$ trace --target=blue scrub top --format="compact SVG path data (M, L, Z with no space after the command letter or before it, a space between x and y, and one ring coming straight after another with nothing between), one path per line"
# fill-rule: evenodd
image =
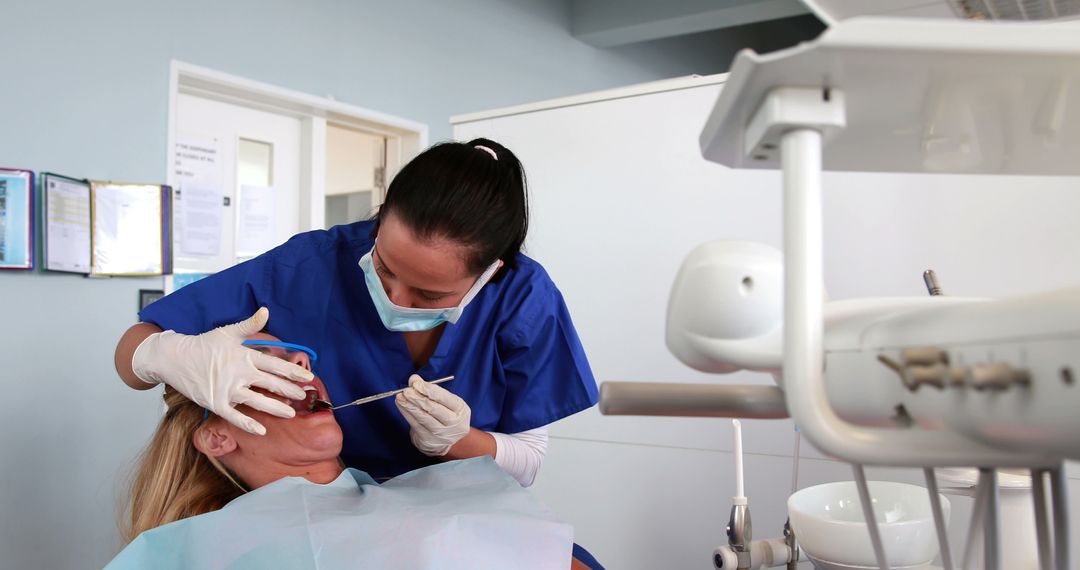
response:
M472 409L471 425L481 430L514 433L540 427L596 404L597 386L561 294L538 262L518 253L516 269L503 268L501 279L486 285L470 303L456 324L448 324L429 362L417 371L401 334L385 329L370 298L358 260L373 248L372 220L300 234L265 254L184 287L142 310L139 319L184 334L196 334L246 319L263 305L271 310L267 331L283 340L315 348L319 356L314 372L324 381L333 402L340 403L404 386L413 372L429 379L455 374L456 379L442 386L464 399ZM409 426L391 398L334 412L344 434L342 457L346 465L367 471L377 478L391 477L438 461L415 450L408 436Z

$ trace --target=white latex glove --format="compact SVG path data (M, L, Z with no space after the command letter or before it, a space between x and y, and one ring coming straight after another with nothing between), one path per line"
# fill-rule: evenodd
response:
M147 383L166 383L190 399L239 428L256 435L263 435L267 432L263 425L234 408L241 404L283 418L295 417L295 410L287 404L251 390L252 385L290 399L304 399L305 391L286 377L299 381L310 381L313 377L311 372L293 363L241 346L247 337L263 329L269 317L269 310L263 307L247 320L215 329L199 335L183 335L170 330L150 335L137 347L132 360L133 372Z
M418 450L429 456L443 456L470 431L471 409L463 399L438 385L425 382L419 375L412 375L409 380L409 388L397 395L395 399L396 405L411 427L410 434L411 441Z

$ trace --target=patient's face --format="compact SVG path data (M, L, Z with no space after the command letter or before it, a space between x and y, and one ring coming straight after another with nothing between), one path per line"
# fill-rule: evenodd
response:
M263 436L253 435L221 421L237 441L241 459L265 460L294 464L334 459L340 454L342 443L342 432L330 410L311 412L303 402L293 401L257 388L252 388L256 391L289 404L296 409L296 417L288 419L281 418L241 405L237 409L264 425L268 432ZM281 358L286 358L301 366L310 369L307 355L301 352L287 355L282 348L254 346L250 347ZM329 400L325 385L316 376L312 382L296 383L307 390L314 389L322 399ZM251 340L279 340L273 335L258 333L247 338Z

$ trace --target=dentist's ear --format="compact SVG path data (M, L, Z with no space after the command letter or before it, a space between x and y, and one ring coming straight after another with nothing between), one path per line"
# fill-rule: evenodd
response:
M193 445L202 453L210 457L219 458L232 452L237 448L237 442L224 423L211 419L198 428L193 435Z

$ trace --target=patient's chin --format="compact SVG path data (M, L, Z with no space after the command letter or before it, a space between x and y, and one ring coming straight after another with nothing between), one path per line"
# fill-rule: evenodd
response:
M294 418L281 418L249 409L240 410L247 413L266 427L266 434L262 436L248 434L236 428L233 432L241 447L265 456L276 457L286 461L318 461L334 459L340 454L343 442L342 430L330 413Z
M339 455L343 444L343 436L339 426L335 422L325 426L321 426L317 429L308 430L304 437L309 450L315 453L320 454L320 458L330 459L335 458Z

